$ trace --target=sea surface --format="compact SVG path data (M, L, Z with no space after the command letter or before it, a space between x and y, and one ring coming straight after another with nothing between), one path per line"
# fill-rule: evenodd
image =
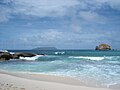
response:
M45 54L45 56L38 56L40 55L30 58L26 58L22 57L19 59L15 59L8 61L4 62L0 62L0 70L3 70L11 72L28 73L40 74L44 74L60 76L67 76L72 77L78 79L83 83L86 85L97 87L114 88L120 90L120 51L118 50L104 51L86 50L57 50L53 51L49 50L50 51L29 50L11 50L8 52L13 52L11 53L18 52L27 52L39 54Z

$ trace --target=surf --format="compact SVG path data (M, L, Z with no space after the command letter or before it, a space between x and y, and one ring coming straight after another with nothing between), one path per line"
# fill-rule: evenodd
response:
M109 60L108 59L110 60L114 58L116 58L116 56L111 56L107 57L109 56L98 57L86 56L69 56L69 58L78 59L93 60L99 61L102 60L107 60L105 59Z
M44 55L37 55L33 57L20 57L21 60L28 60L29 61L30 60L34 61L43 56Z

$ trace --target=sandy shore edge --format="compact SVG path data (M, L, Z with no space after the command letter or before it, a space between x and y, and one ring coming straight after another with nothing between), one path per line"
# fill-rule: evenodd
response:
M83 85L80 81L72 78L66 77L61 77L49 75L37 74L25 74L17 73L1 72L0 70L0 90L113 90L111 89L99 88L87 87Z

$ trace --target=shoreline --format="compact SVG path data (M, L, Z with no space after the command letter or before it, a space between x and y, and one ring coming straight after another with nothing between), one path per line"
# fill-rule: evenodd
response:
M73 78L67 77L54 76L50 75L38 74L28 74L14 73L4 72L0 71L0 77L3 77L1 78L0 79L0 90L5 90L3 89L8 90L112 90L114 89L100 88L90 87L86 86L83 84L78 80ZM9 89L6 89L7 88Z
M67 76L52 75L48 74L43 74L29 73L24 73L10 72L12 73L5 71L0 71L0 74L6 74L12 76L18 77L26 79L34 80L41 81L53 82L65 84L72 85L80 86L79 85L85 86L85 83L84 85L81 81L80 83L80 79L79 81L78 79Z

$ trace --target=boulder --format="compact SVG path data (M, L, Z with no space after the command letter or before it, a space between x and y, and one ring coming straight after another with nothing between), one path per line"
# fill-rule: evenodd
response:
M22 52L16 52L16 53L12 55L13 59L19 59L19 57L32 57L37 55L35 54Z
M101 44L97 46L96 46L95 50L111 50L111 47L107 44Z
M19 59L21 57L32 57L38 55L46 55L44 54L36 54L23 52L17 52L13 54L11 54L8 52L0 52L0 61L3 61L13 59Z
M10 60L12 57L12 55L10 53L6 52L0 52L0 61Z

